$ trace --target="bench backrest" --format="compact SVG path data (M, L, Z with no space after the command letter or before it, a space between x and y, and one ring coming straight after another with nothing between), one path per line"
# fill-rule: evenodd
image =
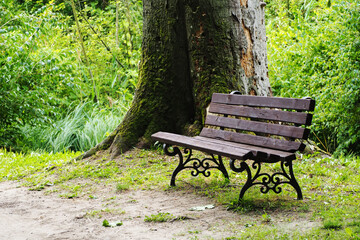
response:
M315 106L315 100L308 98L304 99L288 98L269 97L213 93L212 100L209 108L209 112L217 115L208 114L206 118L205 125L218 127L218 129L214 128L204 127L199 136L217 139L252 145L291 152L300 151L304 150L305 145L294 139L307 139L310 131L306 126L311 126L312 116L308 111L313 111ZM275 138L272 136L281 136Z

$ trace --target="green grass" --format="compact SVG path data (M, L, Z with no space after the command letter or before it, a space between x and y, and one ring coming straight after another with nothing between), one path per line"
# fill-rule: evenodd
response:
M96 198L97 191L106 188L115 195L120 191L147 190L182 192L208 197L214 200L217 205L221 205L243 216L250 216L251 220L237 223L231 228L223 230L229 231L228 239L360 239L360 184L360 157L353 157L325 158L314 156L304 157L294 162L294 170L303 191L304 200L298 202L294 189L284 186L281 194L268 193L263 195L256 186L246 192L243 202L237 203L240 187L245 183L245 174L236 174L230 171L230 184L226 182L219 171L213 170L210 177L192 177L189 171L183 171L177 176L176 187L169 187L170 176L177 163L176 159L160 154L156 151L134 149L122 155L118 159L111 160L105 155L99 155L85 160L77 161L71 160L80 153L69 152L53 154L45 153L40 154L36 153L26 154L8 152L0 149L0 181L17 180L32 190L42 191L55 194L65 198ZM150 221L161 221L169 218L168 214L156 214L146 217ZM298 231L289 232L280 227L299 221ZM102 209L89 212L88 216L98 217L107 214L107 211L119 211ZM302 222L317 223L313 228L302 232ZM269 164L266 168L270 171L276 171L279 166ZM238 231L239 226L243 229Z
M20 179L38 175L50 175L56 171L67 163L73 158L80 153L68 152L51 154L53 153L43 153L41 154L34 152L27 154L8 152L5 150L0 150L0 181L9 180L18 180ZM43 182L43 184L47 184L47 182Z
M152 214L149 216L145 216L145 217L144 221L147 222L166 222L171 220L175 218L175 216L171 214L166 212L167 213L165 213L160 212L156 214Z
M126 190L129 190L130 186L130 184L128 183L124 184L122 183L118 183L116 186L116 190L119 192Z

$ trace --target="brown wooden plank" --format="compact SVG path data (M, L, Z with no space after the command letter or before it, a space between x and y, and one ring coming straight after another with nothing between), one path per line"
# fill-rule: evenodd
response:
M215 126L240 130L249 131L258 133L262 133L275 135L293 138L307 139L309 133L309 129L299 127L282 125L263 122L252 121L225 117L212 115L208 115L206 119L205 124Z
M240 133L221 130L208 128L203 128L200 134L200 136L211 138L240 143L258 146L285 151L293 152L298 151L302 151L305 149L305 145L299 142L282 140L283 139L277 139L266 137Z
M313 111L315 106L315 100L311 99L286 98L274 97L254 96L244 95L230 94L226 94L214 93L212 96L212 102L219 103L235 105L240 105L256 107L266 107L273 108L290 109L300 111Z
M301 125L311 125L312 118L312 114L304 112L291 112L279 110L248 107L215 103L210 104L209 112L219 114L223 114L241 117L247 117L255 119L263 119L267 120L284 122L293 123Z
M259 146L248 145L239 143L232 142L221 140L206 137L198 136L194 138L201 140L205 142L209 142L213 143L226 145L231 146L237 148L247 149L251 151L255 158L259 160L273 162L281 160L292 160L296 159L296 157L294 153L282 151L266 148Z
M220 155L226 157L234 159L248 159L252 157L252 152L246 149L236 148L226 145L217 144L209 142L205 142L194 138L166 132L157 132L151 136L153 140L169 144L174 145L185 147L201 151L212 154Z

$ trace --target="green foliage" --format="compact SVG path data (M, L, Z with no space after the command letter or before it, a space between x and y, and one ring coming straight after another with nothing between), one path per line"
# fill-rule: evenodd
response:
M110 106L115 99L126 98L131 98L136 85L136 81L138 76L138 64L140 60L140 55L142 31L142 2L134 1L119 1L119 30L118 43L116 43L116 30L115 21L116 11L114 2L103 11L94 7L93 5L85 5L82 7L78 7L78 17L80 21L80 27L85 41L85 45L97 87L97 94L101 97L100 101L109 102ZM69 34L76 33L75 25L72 25Z
M61 32L64 27L64 23L58 23L59 18L52 14L52 6L45 6L41 8L32 15L22 12L16 12L15 7L10 3L3 1L1 6L0 29L1 34L0 51L2 57L0 60L0 83L1 87L0 92L0 146L13 145L19 136L19 126L26 124L33 125L37 123L47 122L49 118L56 118L60 111L56 108L62 108L68 105L62 97L68 97L69 102L77 96L75 92L78 87L73 81L71 61L61 61L62 58L72 54L71 50L67 49L56 51L52 47L56 38L61 41L66 39L62 39ZM55 39L48 40L50 31Z
M142 20L142 4L138 1L119 2L119 14L118 43L116 43L115 28L115 1L100 6L103 10L98 9L99 3L91 0L89 4L77 2L77 9L80 21L80 25L93 76L89 76L88 70L84 64L72 15L68 12L69 7L67 2L16 0L0 0L0 67L0 146L14 149L21 149L25 145L37 148L42 147L49 151L61 151L65 149L84 149L99 142L99 136L104 137L103 131L94 134L84 133L83 138L95 137L79 143L75 147L68 142L60 146L56 141L61 140L47 139L38 141L35 135L54 133L50 128L63 127L61 121L71 118L70 110L78 111L77 106L81 107L83 102L93 101L96 94L98 102L93 112L109 109L121 119L132 99L136 84L140 55ZM97 125L96 121L105 120L96 118L99 114L89 114L84 116L76 116L83 119L88 119L88 124ZM72 137L74 133L69 133L64 139ZM90 124L88 117L95 117ZM54 147L48 147L51 141ZM70 127L66 126L64 130Z
M326 0L314 1L289 0L284 2L280 1L271 1L268 5L267 18L268 52L270 80L275 95L289 97L300 97L309 96L317 100L312 129L314 134L313 138L327 151L341 153L360 153L360 123L359 119L360 111L360 2L356 0L342 1L338 0L330 1Z

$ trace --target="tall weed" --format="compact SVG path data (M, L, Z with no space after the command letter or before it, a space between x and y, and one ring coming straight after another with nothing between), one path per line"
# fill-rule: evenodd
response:
M121 121L129 105L125 105L121 108L102 109L95 105L97 104L85 103L79 105L73 110L68 113L65 117L44 128L44 125L35 127L28 125L21 128L23 133L26 137L25 144L25 148L32 150L40 150L48 152L61 152L69 150L74 151L85 151L99 143L110 133L114 130Z

